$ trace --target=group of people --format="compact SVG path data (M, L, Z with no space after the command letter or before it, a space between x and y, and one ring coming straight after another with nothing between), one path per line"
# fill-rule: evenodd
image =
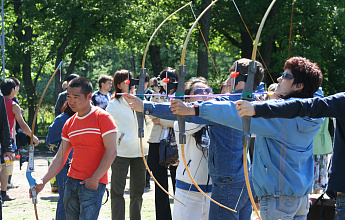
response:
M47 172L37 184L36 189L38 194L50 179L57 175L60 197L55 219L97 219L100 211L102 199L108 179L107 171L111 166L111 201L112 219L125 219L125 206L124 193L128 171L130 167L130 219L141 219L142 197L148 176L145 167L141 152L142 147L152 173L158 182L167 190L169 168L176 201L171 215L169 196L156 185L155 194L156 219L250 219L253 208L245 186L242 139L242 116L254 116L250 125L250 132L255 134L253 161L248 157L247 164L250 182L254 196L258 197L260 205L260 215L262 219L306 219L309 209L309 199L308 194L312 192L314 175L313 141L315 135L323 124L323 117L337 117L332 165L327 190L336 192L337 200L336 215L340 220L344 214L344 187L341 169L341 161L343 137L341 112L343 93L325 98L313 98L322 83L323 75L317 64L303 57L292 57L285 62L283 74L277 79L278 84L274 85L274 95L271 100L251 102L241 101L241 94L246 84L248 70L251 60L243 58L234 62L229 73L238 72L237 77L230 77L223 86L222 93L228 94L212 98L213 93L206 79L202 77L192 78L185 84L185 94L190 96L185 98L185 103L180 99L170 99L168 95L174 95L175 86L160 82L160 86L153 84L153 91L148 89L149 75L146 76L146 91L148 99L143 101L134 95L136 89L128 84L128 80L133 78L133 74L127 70L117 70L113 77L102 75L98 81L100 89L92 94L92 84L88 79L72 74L67 83L67 91L60 94L56 106L61 109L55 112L57 117L49 130L47 141L56 152ZM179 144L179 129L175 115L186 115L186 137L185 152L188 168L201 189L218 202L238 212L233 212L209 201L193 184L186 171L182 158L181 145L178 144L180 162L172 165L168 168L159 164L159 146L162 139L166 138L169 128L173 128ZM160 72L159 79L169 78L166 82L175 83L178 79L178 71L169 67ZM264 69L260 63L256 62L253 90L259 89L264 75ZM140 146L138 132L137 115L135 111L145 113L143 146ZM4 154L11 154L12 148L1 148ZM15 92L11 90L10 94L4 94L6 100L11 98ZM5 138L1 146L11 146ZM115 90L113 94L109 92L113 86ZM24 132L30 131L21 126Z

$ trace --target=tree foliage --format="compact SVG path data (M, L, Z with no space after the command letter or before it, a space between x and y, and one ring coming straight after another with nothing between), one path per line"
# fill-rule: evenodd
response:
M29 123L32 118L38 98L52 73L60 61L64 61L62 71L54 78L55 86L49 88L45 104L54 105L56 96L61 90L61 83L68 74L77 73L90 79L96 88L96 80L100 74L112 75L117 69L128 69L137 74L142 66L143 54L148 41L153 32L164 19L187 2L174 0L77 0L63 0L13 1L5 0L6 75L18 77L24 86L20 93L21 105L29 109ZM265 24L258 48L274 82L283 70L284 61L288 58L289 44L291 43L290 56L303 56L318 64L324 73L323 88L329 94L342 91L345 85L343 74L345 70L342 63L345 57L343 48L345 40L344 34L345 14L343 1L313 0L294 1L292 24L292 39L289 43L292 6L292 0L284 0L276 2ZM195 29L188 44L186 60L187 70L187 78L206 74L214 90L218 90L221 82L229 76L228 70L235 59L243 57L251 58L253 43L251 37L255 38L256 32L263 16L271 1L265 0L235 1L241 14L239 15L233 0L223 0L217 2L209 11L209 16L200 21L201 27L205 29L207 43L216 67L210 59L201 58L200 51L205 55L206 49L200 38L199 30ZM151 76L155 76L165 67L170 66L177 69L180 64L182 47L188 32L195 19L191 7L186 7L163 25L153 39L144 64ZM198 0L192 2L192 8L197 18L210 1L206 0ZM272 80L267 74L265 80L266 84L270 84ZM242 21L241 15L247 25L250 35ZM257 60L262 61L258 55Z

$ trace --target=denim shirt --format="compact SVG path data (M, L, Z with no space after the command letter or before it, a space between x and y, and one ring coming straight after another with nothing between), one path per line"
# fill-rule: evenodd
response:
M208 165L209 169L209 173L213 180L217 177L229 178L230 182L239 182L244 180L243 156L242 137L242 131L237 130L196 116L186 116L186 121L197 124L204 124L209 125L210 144L209 151L209 160ZM176 120L176 115L174 115L170 109L170 103L158 103L144 102L144 113L160 118L171 120ZM215 101L236 100L240 99L240 95L233 95L226 97L216 98ZM249 160L248 162L248 168L249 166ZM251 179L251 172L250 177Z
M270 119L254 118L251 121L250 131L256 134L255 143L255 148L253 158L253 184L256 195L260 198L264 196L271 195L277 196L282 195L297 197L305 196L311 192L313 180L313 139L323 122L323 118L319 119L304 117L305 118L298 117L293 119L286 119L274 118ZM230 126L235 129L242 129L242 118L237 114L236 105L232 102L225 101L219 102L207 101L199 105L199 111L200 117L225 125ZM267 103L272 103L285 102L280 99L268 101Z

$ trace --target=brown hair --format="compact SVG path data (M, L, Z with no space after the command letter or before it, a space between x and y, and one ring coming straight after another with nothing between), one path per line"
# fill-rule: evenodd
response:
M208 82L205 78L200 76L201 77L193 77L188 81L185 83L185 94L188 95L192 95L194 94L190 94L192 90L194 85L197 83L202 83L209 87L209 83ZM188 99L188 98L189 97L185 98Z
M286 61L284 66L284 70L290 69L293 76L294 76L294 80L293 85L296 85L303 82L303 88L301 91L297 91L284 97L286 99L291 97L306 98L312 98L315 92L317 91L321 84L323 79L323 75L317 64L318 63L312 63L310 60L303 57L292 57Z
M237 78L236 79L236 84L240 81L246 81L248 72L248 67L251 60L246 58L242 58L234 62L229 71L231 73L235 71L236 64L237 62L237 72L239 72L239 74ZM254 77L254 81L253 90L254 90L258 87L264 76L264 69L261 63L257 61L255 61L257 65L257 70Z
M99 88L101 89L102 83L106 83L108 80L112 81L113 80L111 76L106 75L102 74L98 79Z
M113 94L111 99L115 99L114 98L118 99L122 96L121 95L117 95L117 93L122 93L121 89L119 89L117 85L121 84L124 81L128 79L128 73L133 79L133 75L129 70L121 69L122 70L117 70L114 75L113 80L113 86L115 90Z
M69 107L71 106L69 106L67 101L65 101L65 102L61 108L61 113L65 113L69 115L70 116L74 115L75 112Z

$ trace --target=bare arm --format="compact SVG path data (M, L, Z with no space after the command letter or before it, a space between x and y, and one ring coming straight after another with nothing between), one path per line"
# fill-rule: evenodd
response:
M72 146L70 142L65 140L62 140L62 142L57 153L53 159L46 173L43 177L36 185L36 189L37 193L38 193L43 190L44 187L47 182L48 182L54 177L58 174L64 165L72 148Z
M86 187L90 189L97 190L99 181L103 175L107 172L114 160L117 154L116 133L109 133L103 137L103 142L106 149L106 151L97 169L91 177L81 182L81 184L85 184Z
M15 104L14 106L13 104L12 110L15 115L15 117L20 127L23 131L23 132L29 136L31 135L31 130L29 126L26 123L23 118L21 114L21 110L19 106L20 105ZM34 142L36 147L39 143L39 141L38 139L34 134L33 139Z

